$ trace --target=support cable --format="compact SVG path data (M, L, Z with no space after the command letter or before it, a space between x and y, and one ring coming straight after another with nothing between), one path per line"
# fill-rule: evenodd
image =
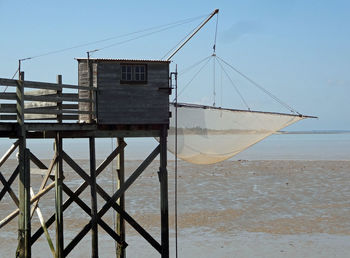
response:
M221 68L220 73L220 107L222 107L223 93L223 71Z
M207 16L208 15L202 15L197 17L189 18L162 25L148 28L129 33L119 35L95 41L88 42L80 44L65 48L55 50L32 56L21 59L21 61L37 58L68 51L74 49L85 47L87 46L105 42L124 37L131 36L136 34L143 33L149 31L156 30L158 30L151 34L153 34L159 32L189 23ZM134 40L139 38L142 36L132 39ZM103 49L109 47L108 45L107 47L101 48ZM158 29L163 28L162 31ZM148 36L148 33L147 35L144 36ZM124 41L127 42L129 41ZM120 44L122 43L117 43Z
M215 72L216 74L215 67L216 69L215 64L216 60L215 55L214 53L213 56L214 57L213 60L213 105L215 108L216 104L216 83Z
M209 62L210 60L210 56L205 63L195 74L192 78L185 86L175 98L173 101L174 102L185 90L192 82L197 76L204 68Z
M216 73L215 68L216 57L215 59L216 53L216 45L217 37L218 23L218 19L219 13L217 13L216 20L216 24L214 40L213 48L213 52L212 56L214 57L213 60L213 104L214 108L216 105L216 79L215 77Z
M208 59L212 57L212 55L210 55L206 57L197 62L190 66L184 69L182 69L184 70L178 73L178 74L182 76L183 75L185 74L194 68L202 63Z
M216 26L214 40L213 49L213 53L214 55L216 51L216 47L217 37L218 25L219 13L217 13Z
M273 99L281 105L287 109L291 111L289 112L295 113L299 115L301 115L301 113L300 113L284 102L278 98L270 92L254 81L247 76L231 65L221 58L220 57L216 57L234 71L240 75L247 80L256 87L258 88Z
M179 46L190 34L194 32L196 28L192 29L189 33L187 33L185 37L184 37L172 48L164 55L162 56L161 60L162 60L167 56Z
M14 74L11 79L15 79L14 78L19 71L19 68L17 68L16 72ZM8 87L7 85L3 91L4 94L8 88Z
M245 100L243 96L240 92L235 84L224 68L220 61L220 59L218 59L218 62L222 70L225 74L231 83L232 87L233 86L237 93L240 97L243 103L249 111L251 110L249 106Z
M168 56L170 53L174 51L177 47L181 45L182 42L186 40L186 38L188 38L197 28L198 27L200 26L202 22L198 25L198 26L194 28L188 33L172 48L164 55L162 56L161 60Z
M93 50L95 52L103 50L114 46L126 43L142 38L158 33L174 28L184 24L186 23L182 23L183 24L175 24L175 25L160 29L152 32L146 33L136 37L122 41L117 42L109 45L105 46L104 47ZM185 22L187 23L189 22Z

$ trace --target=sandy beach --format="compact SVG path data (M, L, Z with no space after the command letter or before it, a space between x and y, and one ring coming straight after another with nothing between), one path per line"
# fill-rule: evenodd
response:
M350 173L350 161L311 161L277 160L264 161L254 160L225 161L225 162L209 166L199 166L179 161L178 196L178 205L179 257L349 257L350 251L349 241L350 237ZM126 210L159 241L160 228L159 201L159 186L157 172L158 165L156 160L126 193ZM127 224L127 257L159 257L156 251L131 228ZM65 219L66 245L88 221L88 217L77 205L73 205L64 213ZM16 231L17 221L14 220L0 231L0 257L13 257L16 246ZM169 184L171 257L175 255L174 212L174 162L169 160ZM111 257L114 252L114 243L100 227L99 234L100 257ZM46 240L42 237L32 248L33 257L49 257L50 253ZM90 244L88 236L72 252L69 257L90 257ZM46 219L54 212L53 199L53 191L41 200L40 206ZM98 177L98 183L109 192L113 191L112 175L110 168ZM15 207L7 194L0 204L0 218L4 217ZM65 171L67 185L74 189L83 181L68 168ZM112 226L115 224L113 211L104 215L104 220ZM128 160L127 167L127 175L141 162ZM42 176L32 176L34 189L38 188ZM89 190L83 193L83 198L89 204ZM33 230L39 226L38 219L34 215ZM11 162L5 168L4 174L9 175ZM87 166L86 161L80 160L81 167ZM54 239L54 227L49 231ZM99 207L104 203L100 198Z

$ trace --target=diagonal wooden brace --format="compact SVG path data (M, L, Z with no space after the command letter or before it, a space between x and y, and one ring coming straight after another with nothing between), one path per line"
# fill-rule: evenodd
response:
M4 187L1 191L0 194L0 202L6 192L8 192L18 208L19 202L19 201L16 195L11 188L12 183L13 183L17 176L19 172L19 167L17 166L15 170L7 182L5 178L0 171L0 180L2 183Z
M117 147L99 166L96 170L96 176L103 172L105 168L109 165L120 152L121 150L125 148L126 144L125 141L124 143ZM43 229L41 227L32 235L31 240L31 244L34 244L37 239L44 233ZM89 186L88 182L83 182L76 190L74 193L78 196ZM64 203L62 209L65 210L73 203L73 199L72 198L68 198ZM52 215L45 223L46 227L49 227L55 220L55 215Z

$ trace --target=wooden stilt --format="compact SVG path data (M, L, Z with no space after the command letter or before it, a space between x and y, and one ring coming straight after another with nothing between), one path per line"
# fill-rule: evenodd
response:
M124 148L120 153L118 157L117 166L117 186L119 190L121 186L124 183L125 179L124 155ZM117 233L120 237L123 242L125 241L125 223L123 218L119 212L117 212L116 217L116 231ZM126 251L121 244L117 243L116 257L119 258L125 258L126 256ZM124 211L125 209L125 194L122 194L120 198L119 198L117 202L122 210ZM124 139L122 138L118 138L117 141L119 147L122 143L124 143Z
M20 72L20 77L16 91L16 96L17 102L16 106L18 129L19 151L18 149L19 171L19 185L18 189L19 193L19 207L18 230L18 247L16 253L16 257L31 257L30 233L30 188L30 179L29 152L26 148L26 131L24 121L24 72Z
M168 209L168 192L167 157L167 128L168 127L164 126L161 131L160 140L160 168L159 172L160 186L160 191L161 225L161 243L162 249L161 258L169 258L169 232Z
M55 141L55 150L57 159L56 163L55 178L55 206L56 236L56 257L59 258L65 257L63 255L64 245L63 222L63 215L62 202L63 204L62 189L63 171L62 152L63 144L60 132L57 131ZM58 75L57 78L57 84L62 84L62 76ZM62 118L58 117L58 123L62 122ZM58 95L63 93L58 91ZM57 103L58 107L62 104Z
M93 258L97 258L98 256L98 234L97 213L97 204L96 183L96 170L95 149L95 138L91 137L89 138L90 158L90 175L91 183L90 181L91 197L91 212L92 234L92 256Z

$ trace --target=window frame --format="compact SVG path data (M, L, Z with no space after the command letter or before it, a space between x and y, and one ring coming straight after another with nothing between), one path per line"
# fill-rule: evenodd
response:
M148 69L147 64L145 63L121 63L120 66L121 67L120 71L120 84L147 84L148 80L148 75L147 77ZM130 68L131 66L131 78L129 81L128 77L128 73L129 74L128 70L124 71L123 70L123 69L125 66L127 70L129 66ZM138 67L144 67L144 72L138 71L136 73L136 71ZM136 79L139 75L141 78L143 74L144 76L143 80L139 79Z

